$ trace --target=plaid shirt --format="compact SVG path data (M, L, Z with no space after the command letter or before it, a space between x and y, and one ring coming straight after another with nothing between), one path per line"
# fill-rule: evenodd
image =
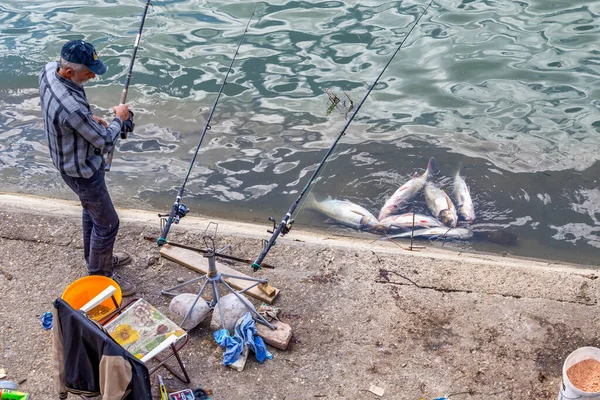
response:
M103 165L103 155L109 152L120 133L122 123L119 118L114 118L107 128L95 121L83 88L58 74L59 62L49 62L40 74L39 82L40 88L40 100L43 118L51 157L54 164L61 173L74 177L89 178Z

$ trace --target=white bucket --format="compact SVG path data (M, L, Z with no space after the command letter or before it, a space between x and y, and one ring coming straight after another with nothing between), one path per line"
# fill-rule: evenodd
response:
M600 349L593 347L582 347L572 352L566 359L563 365L562 380L558 400L565 400L581 399L594 400L600 400L600 392L585 392L575 387L569 380L567 375L567 371L570 367L579 362L589 359L594 359L600 363Z

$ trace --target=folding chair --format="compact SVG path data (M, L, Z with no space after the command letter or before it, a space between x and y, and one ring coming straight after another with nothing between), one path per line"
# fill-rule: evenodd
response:
M134 299L127 304L119 307L115 296L116 288L108 283L109 287L99 293L96 285L82 303L95 296L77 310L61 297L54 302L54 316L55 324L53 345L57 371L56 382L60 399L66 399L69 392L84 399L98 397L131 400L151 399L150 375L163 366L184 383L189 383L190 379L178 352L187 342L188 338L186 332L143 299ZM174 356L184 376L171 369L167 363ZM149 370L148 364L157 364ZM72 304L77 303L71 298ZM106 304L114 306L107 308Z
M187 332L142 298L134 298L129 302L102 318L99 322L107 333L120 345L146 365L153 360L158 361L155 366L148 370L151 375L163 366L183 383L190 383L190 378L179 354L179 350L188 342ZM93 313L93 309L115 294L116 288L111 285L79 309L87 314ZM171 368L166 362L175 357L183 376ZM158 356L164 352L168 352L164 358Z

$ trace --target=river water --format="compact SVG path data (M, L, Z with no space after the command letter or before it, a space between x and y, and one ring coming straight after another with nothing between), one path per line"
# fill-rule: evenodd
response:
M435 0L356 117L313 190L317 196L351 200L377 213L387 198L416 172L422 173L430 156L435 157L441 173L433 180L442 185L448 185L459 168L471 189L478 217L474 230L506 233L516 240L480 239L445 246L599 265L600 225L599 151L600 147L600 0L459 1ZM183 197L192 212L256 222L258 232L267 228L270 215L280 220L347 121L350 99L356 106L427 4L419 1L280 1L260 2L211 123ZM119 145L112 171L107 174L112 195L118 205L167 212L181 183L232 56L254 6L253 2L154 0L148 15L127 101L136 113L136 132ZM130 0L77 0L62 4L38 0L2 0L0 8L0 190L74 199L50 161L39 106L37 77L46 62L56 60L66 40L83 38L95 44L109 71L85 87L96 114L109 118L110 107L117 104L145 2ZM321 215L300 208L296 224L344 234L356 234L352 230L328 224ZM427 212L422 197L417 197L407 210ZM335 94L341 102L332 109L327 92Z

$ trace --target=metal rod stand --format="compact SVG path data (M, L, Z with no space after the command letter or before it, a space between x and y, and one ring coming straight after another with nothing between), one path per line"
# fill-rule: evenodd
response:
M200 290L197 295L195 300L180 325L182 327L191 314L195 306L200 299L206 287L210 284L212 291L212 301L207 303L213 311L217 307L220 300L218 289L218 285L221 284L230 292L234 294L246 307L254 316L257 321L274 330L277 329L274 325L270 324L261 314L257 312L249 301L240 295L261 283L267 283L267 279L262 279L218 273L215 260L217 254L213 248L209 248L207 253L202 255L208 259L208 273L202 276L161 291L162 295L176 296L177 294L172 291L197 282L204 281ZM255 282L254 284L240 291L235 290L222 279L224 277L235 278ZM220 313L222 328L225 329L222 308L218 307Z

